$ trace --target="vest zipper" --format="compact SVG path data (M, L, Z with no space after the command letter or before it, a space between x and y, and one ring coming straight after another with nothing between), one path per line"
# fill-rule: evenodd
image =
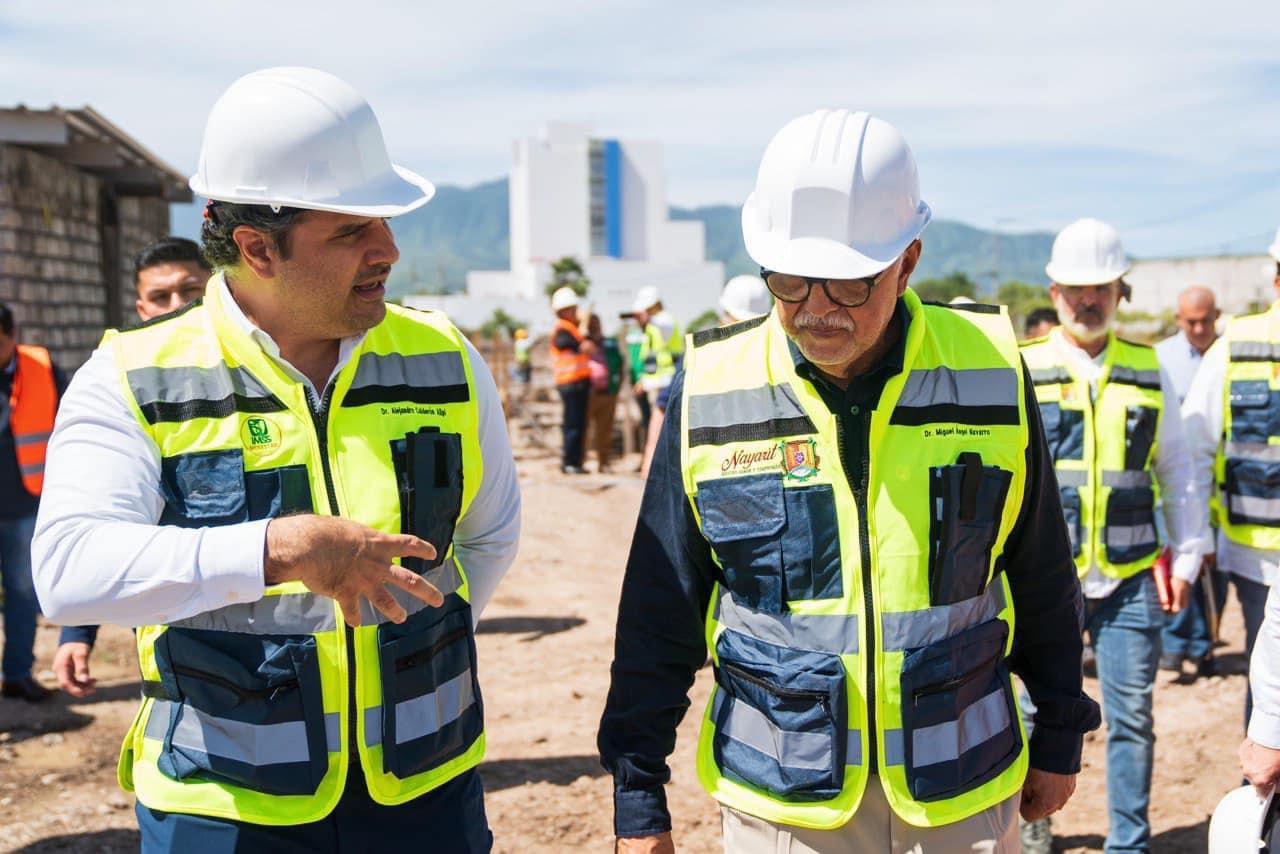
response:
M278 695L299 688L299 680L293 679L275 685L257 689L245 688L225 678L213 673L193 668L182 664L174 663L171 668L175 674L188 677L215 685L234 694L241 700L274 700Z
M814 690L789 689L778 686L762 678L731 662L721 661L720 669L770 694L784 698L817 700L826 706L828 698L826 693Z
M411 654L397 661L395 667L397 673L412 669L435 657L441 650L453 643L466 638L468 632L467 628L463 626L448 632L427 648Z
M331 381L324 391L318 413L312 404L314 399L310 388L306 388L305 393L320 452L322 472L330 514L336 516L340 514L329 457L327 437L327 417L335 383ZM345 638L348 669L349 749L349 754L355 761L359 762L358 739L358 719L359 711L356 693L356 674L355 637L353 628L344 621L343 625Z

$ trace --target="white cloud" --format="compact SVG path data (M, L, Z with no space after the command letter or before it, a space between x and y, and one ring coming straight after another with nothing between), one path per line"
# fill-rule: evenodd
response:
M8 0L0 16L0 91L29 105L90 103L179 168L192 168L207 108L233 78L251 69L277 64L315 64L351 80L375 105L395 156L441 183L470 183L506 172L512 137L532 133L548 118L588 121L604 134L660 139L666 146L671 198L676 203L738 202L750 188L759 151L786 119L820 105L870 108L901 127L916 149L927 196L941 215L979 223L1053 227L1084 213L1113 217L1119 225L1142 225L1179 212L1190 215L1128 235L1134 251L1154 254L1256 234L1280 219L1280 170L1275 145L1280 136L1280 6L1253 2L1103 2L871 3L631 2L453 3L367 2L342 6L301 2L75 4Z

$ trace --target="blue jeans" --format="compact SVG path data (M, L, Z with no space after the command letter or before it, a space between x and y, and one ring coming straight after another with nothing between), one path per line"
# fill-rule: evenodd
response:
M1212 643L1209 635L1208 624L1202 603L1203 591L1203 581L1197 578L1188 607L1174 615L1167 615L1162 638L1163 652L1167 655L1176 655L1183 658L1199 661L1209 656L1212 651Z
M1234 585L1237 597L1242 609L1246 633L1245 658L1247 662L1251 660L1254 645L1265 615L1265 606L1269 590L1268 585L1233 574L1228 570L1218 572L1215 576L1215 597L1220 615L1226 603L1228 583ZM1244 721L1246 732L1252 709L1251 688L1246 693Z
M5 681L15 681L30 677L34 660L34 644L39 606L33 585L30 546L35 526L35 515L0 520L0 581L3 587L4 648L0 670Z
M459 854L487 854L493 845L484 810L482 783L478 771L471 770L419 798L395 807L377 804L370 799L362 773L356 768L349 774L346 789L337 807L324 819L303 825L271 826L151 810L138 801L135 811L139 822L142 854L173 852L184 854L258 854L315 854L319 852L358 852L404 850L455 852Z
M1150 571L1128 578L1105 599L1087 601L1086 627L1095 647L1104 719L1107 727L1106 772L1109 829L1104 852L1149 852L1150 829L1148 811L1155 742L1152 711L1153 687L1157 669L1164 618Z

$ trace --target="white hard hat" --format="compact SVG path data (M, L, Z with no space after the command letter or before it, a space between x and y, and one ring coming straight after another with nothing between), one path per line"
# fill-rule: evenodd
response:
M893 126L866 113L843 110L821 110L790 121L772 138L762 158L756 184L741 213L747 255L767 270L823 278L859 278L876 275L894 263L931 220L931 208L921 200L915 158L903 137Z
M958 295L949 301L949 304L954 305L963 305L976 304L975 300L965 295Z
M1107 284L1122 277L1130 268L1117 231L1111 226L1096 219L1084 218L1071 223L1056 236L1051 253L1051 259L1045 269L1051 281L1061 286L1078 286Z
M1277 229L1276 235L1274 240L1268 249L1268 254L1280 264L1280 229Z
M551 300L551 304L554 311L559 311L568 308L579 306L579 299L578 295L574 289L568 286L562 286L553 293Z
M235 81L212 107L206 126L197 170L188 183L195 194L211 199L235 203L294 207L373 217L393 217L413 210L428 202L436 190L429 181L390 160L376 116L367 102L348 84L327 72L301 67L279 67L253 72Z
M1208 854L1246 854L1257 851L1265 844L1262 838L1267 815L1274 795L1274 790L1263 797L1258 796L1253 786L1245 785L1232 791L1223 798L1213 812L1208 831Z
M632 306L633 312L646 312L655 305L661 302L661 295L655 286L643 286L637 293Z
M718 303L722 311L736 321L742 321L768 314L771 307L770 295L763 280L753 275L741 275L731 278L725 285Z

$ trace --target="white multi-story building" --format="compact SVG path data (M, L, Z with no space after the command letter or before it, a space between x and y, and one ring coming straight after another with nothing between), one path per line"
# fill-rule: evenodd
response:
M539 137L516 140L509 184L510 270L468 272L466 294L408 297L406 303L417 307L442 309L461 328L479 327L498 307L540 332L549 329L553 320L545 292L553 262L567 256L579 260L591 282L587 299L612 327L620 313L630 310L635 291L648 284L660 288L664 304L684 323L715 306L725 277L722 263L705 259L705 238L702 222L669 220L660 144L595 138L582 126L553 122Z

